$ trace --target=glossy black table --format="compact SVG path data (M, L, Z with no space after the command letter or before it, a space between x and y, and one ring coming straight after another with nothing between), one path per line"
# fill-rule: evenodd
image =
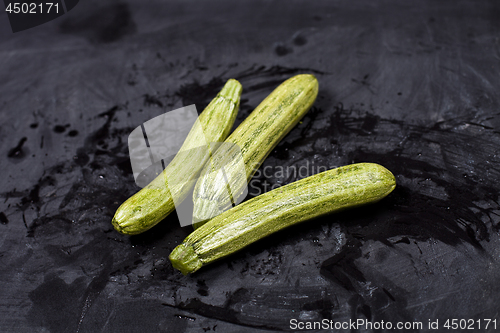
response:
M335 332L391 331L387 328L334 326L358 320L410 325L403 332L445 331L446 320L482 331L494 331L494 319L500 327L499 149L500 145L500 6L497 2L423 1L419 3L352 1L209 1L127 1L104 4L88 0L52 22L13 35L5 14L0 14L0 171L0 332L237 332L299 329L299 323L328 322ZM167 254L189 234L190 227L181 228L175 213L143 235L130 237L118 234L109 223L117 207L138 189L133 180L126 138L135 127L158 115L194 102L200 112L230 77L240 80L244 90L236 126L283 80L300 73L312 73L319 79L320 91L314 107L269 156L262 167L270 171L253 179L249 197L300 178L296 173L276 177L277 167L301 169L313 174L320 167L334 167L357 162L379 162L397 175L397 190L377 204L309 221L267 238L186 278L170 266ZM440 330L428 329L437 319Z

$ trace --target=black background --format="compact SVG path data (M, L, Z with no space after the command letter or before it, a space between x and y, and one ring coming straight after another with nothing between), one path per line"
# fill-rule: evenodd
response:
M289 320L353 319L366 318L375 321L422 321L425 326L431 320L500 318L499 158L500 6L496 1L418 1L355 1L131 1L117 2L81 1L75 9L52 22L13 35L5 13L0 14L0 263L0 332L240 332L264 330L289 330ZM194 102L201 111L230 77L240 80L244 90L236 126L282 81L297 73L314 73L320 82L320 92L314 107L270 155L263 166L332 167L358 162L380 162L396 175L398 186L394 192L378 204L311 221L276 234L187 278L172 268L166 256L190 231L180 227L175 213L145 234L128 238L113 231L110 221L118 205L138 190L131 172L126 139L131 130L157 115ZM293 182L296 178L259 177L256 186Z

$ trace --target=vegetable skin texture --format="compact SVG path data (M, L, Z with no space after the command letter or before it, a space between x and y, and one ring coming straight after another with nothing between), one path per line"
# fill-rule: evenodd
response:
M221 147L204 167L193 191L193 224L194 228L201 226L208 220L230 208L244 191L246 186L262 163L276 146L302 118L312 106L318 94L318 82L314 75L308 74L299 74L285 81L280 85L256 107L254 111L245 119L225 141L228 145ZM239 150L233 149L233 145L237 145L241 151L246 174L240 173L237 165ZM220 177L217 171L224 167L225 177ZM228 183L232 185L235 190L230 194Z
M173 267L181 271L184 275L195 272L203 266L235 252L256 241L282 229L309 219L348 208L379 201L393 191L396 185L395 177L390 171L380 165L372 163L358 163L329 170L280 187L249 200L219 215L191 233L183 242L173 250L169 257Z
M151 228L165 218L175 209L174 198L177 203L181 202L191 190L203 166L209 158L211 152L210 143L224 141L229 134L237 115L242 89L241 83L231 78L200 115L190 131L179 151L162 173L149 184L124 202L117 210L112 220L113 227L122 234L133 235L141 233ZM203 149L204 145L208 145L208 149Z

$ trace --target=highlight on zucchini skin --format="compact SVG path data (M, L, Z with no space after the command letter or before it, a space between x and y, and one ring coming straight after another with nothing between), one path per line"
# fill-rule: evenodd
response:
M112 224L118 232L129 235L139 234L151 228L162 220L175 209L175 203L181 202L191 190L199 173L211 154L210 142L223 142L229 134L237 115L242 89L241 84L236 80L230 78L218 94L199 116L177 154L160 175L153 180L150 184L125 201L117 210L112 220ZM208 148L202 148L207 144Z
M184 241L172 251L169 258L173 266L185 275L196 271L203 266L233 253L256 241L282 229L313 218L348 208L379 201L393 191L396 185L395 177L390 171L380 165L372 163L358 163L329 170L280 187L251 199L215 217L186 237Z
M318 82L314 75L308 74L299 74L285 81L280 85L256 107L254 111L245 119L225 141L230 144L218 150L205 166L195 186L193 194L193 226L197 228L210 219L242 201L248 183L267 156L302 118L312 106L318 94ZM223 168L226 177L221 177L219 172ZM240 163L243 158L244 169L242 173ZM236 145L240 149L231 149Z

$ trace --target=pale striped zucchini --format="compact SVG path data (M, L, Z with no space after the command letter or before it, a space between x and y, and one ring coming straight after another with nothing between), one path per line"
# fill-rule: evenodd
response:
M212 142L220 142L226 139L234 123L238 110L242 88L240 83L234 79L230 79L219 93L199 116L189 133L178 153L161 174L148 185L124 202L115 213L112 223L116 230L124 234L132 235L141 233L151 228L163 219L175 209L174 201L178 203L184 199L192 188L199 173L211 154L210 146L205 150L203 146Z
M281 140L300 120L308 111L316 99L318 92L318 80L311 74L301 74L288 79L279 86L266 98L254 110L225 141L226 145L220 148L203 169L193 191L193 224L195 228L201 225L211 218L218 215L244 199L242 195L249 181L265 159ZM238 164L242 156L245 171L241 172L242 167ZM219 172L222 167L224 172L223 178ZM234 149L236 145L240 149Z
M286 227L316 217L343 209L364 204L375 202L387 196L396 186L395 176L388 170L379 164L367 163L359 163L326 171L275 189L247 201L217 216L193 232L178 246L173 250L169 257L173 267L179 270L184 274L193 273L202 267L216 260L231 254L258 240Z

